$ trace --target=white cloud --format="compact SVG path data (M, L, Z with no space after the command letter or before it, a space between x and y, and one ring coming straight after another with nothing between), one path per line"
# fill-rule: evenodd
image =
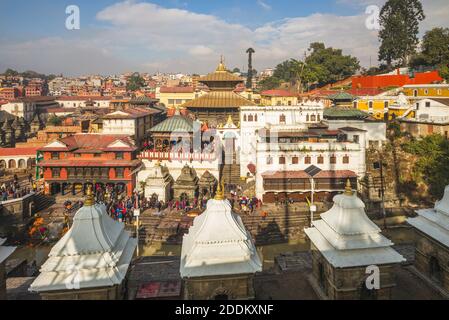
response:
M229 68L237 67L245 69L247 63L246 48L253 47L256 51L253 64L257 70L273 66L287 58L301 58L311 42L322 41L327 45L343 49L344 53L357 56L365 66L376 63L378 46L377 33L365 28L365 8L357 0L337 0L343 5L357 7L361 14L349 16L342 16L330 14L314 14L304 17L289 18L265 24L253 29L237 24L230 23L213 15L200 14L183 9L169 9L150 3L131 1L122 2L109 6L97 14L97 19L103 26L68 33L68 38L46 38L23 42L0 42L0 70L10 66L19 69L35 69L41 72L62 72L70 74L100 73L104 74L135 70L144 71L189 72L206 73L214 69L221 54L225 56ZM448 26L446 14L449 10L449 2L445 0L422 0L428 18L422 25L422 30L426 30L434 26ZM368 5L374 3L382 4L384 0L363 1Z
M269 11L273 8L271 6L262 0L257 0L257 4L263 9L267 11Z

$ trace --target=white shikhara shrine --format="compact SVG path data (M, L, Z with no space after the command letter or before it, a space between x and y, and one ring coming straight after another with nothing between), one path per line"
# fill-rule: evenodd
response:
M103 204L93 204L92 194L85 204L75 215L72 227L57 243L52 249L47 260L41 268L40 273L28 290L36 292L62 291L106 287L110 287L121 284L125 277L137 246L137 240L130 237L129 233L124 229L124 224L115 221L109 217Z
M434 208L424 209L416 211L418 215L417 217L407 219L408 223L420 231L447 247L449 247L449 186L446 186L444 194L442 200L436 202Z
M189 230L189 233L184 236L182 247L180 272L182 278L251 274L262 271L262 264L253 241L250 234L245 228L240 217L232 211L230 203L217 191L218 196L208 202L206 211L195 219L193 225Z
M406 260L390 246L394 245L390 240L383 236L379 227L369 219L365 212L365 205L352 191L350 185L348 185L345 193L334 197L334 206L328 211L321 215L321 220L313 221L313 227L304 230L313 244L330 264L336 268L342 268L399 263Z

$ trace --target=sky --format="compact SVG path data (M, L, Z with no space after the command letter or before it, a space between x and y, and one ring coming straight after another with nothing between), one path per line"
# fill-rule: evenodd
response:
M0 71L11 68L21 71L29 70L73 76L92 74L105 75L136 71L142 72L199 73L203 74L214 70L222 54L228 67L246 70L247 65L246 49L252 46L255 50L253 66L260 71L290 58L302 59L311 42L323 41L326 45L343 49L344 53L356 56L364 67L377 64L378 35L376 30L368 29L365 22L370 18L365 9L371 5L382 6L385 0L159 0L69 0L0 0ZM421 24L421 34L435 26L449 27L449 0L422 0L427 19ZM80 30L70 30L66 29L66 8L70 5L78 5L80 12Z

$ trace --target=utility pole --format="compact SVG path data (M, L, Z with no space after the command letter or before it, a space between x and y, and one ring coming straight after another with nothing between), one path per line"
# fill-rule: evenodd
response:
M385 199L384 186L383 167L383 162L381 158L379 163L380 165L380 170L381 188L381 203L383 216L384 222L384 228L387 229L386 215L385 204Z

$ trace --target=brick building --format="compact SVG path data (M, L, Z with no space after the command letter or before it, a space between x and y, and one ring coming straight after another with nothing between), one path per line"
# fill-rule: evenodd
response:
M46 193L53 194L61 192L63 195L68 192L75 194L81 191L85 192L88 185L94 185L103 188L110 186L121 192L131 195L136 185L136 171L139 167L141 162L136 157L137 148L128 135L81 134L76 134L56 141L40 149L43 154L43 160L38 164L42 171L46 186Z

